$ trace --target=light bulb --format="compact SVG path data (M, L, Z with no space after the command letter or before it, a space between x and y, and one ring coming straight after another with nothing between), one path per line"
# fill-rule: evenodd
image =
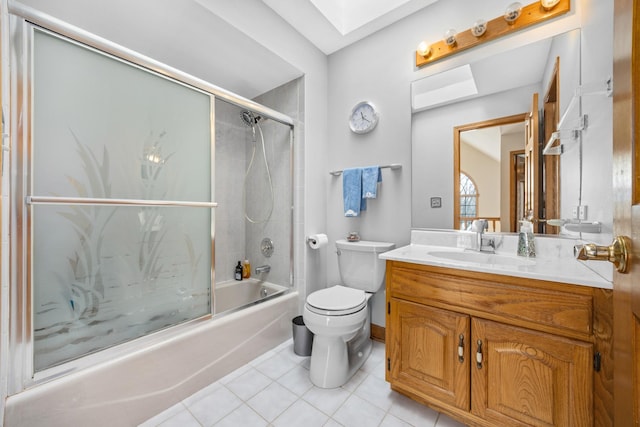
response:
M541 6L546 10L550 10L554 8L560 1L561 0L540 0Z
M479 37L481 36L486 32L487 28L487 21L483 19L479 19L474 22L472 29L471 27L471 31L472 33L475 37Z
M424 57L428 56L431 52L431 46L424 41L423 41L418 45L417 50L418 54Z
M512 24L517 20L521 13L522 9L522 4L518 2L514 2L507 7L504 14L504 19L510 24Z
M456 35L457 33L455 29L450 29L444 33L444 40L447 45L451 47L455 45L456 43Z

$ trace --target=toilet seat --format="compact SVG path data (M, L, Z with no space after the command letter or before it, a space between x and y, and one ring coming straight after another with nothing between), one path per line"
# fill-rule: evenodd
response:
M332 287L320 290L312 293L307 297L306 304L307 308L312 312L317 314L329 316L338 316L351 314L359 311L366 307L367 303L366 293L362 290L345 287L346 286L337 285Z

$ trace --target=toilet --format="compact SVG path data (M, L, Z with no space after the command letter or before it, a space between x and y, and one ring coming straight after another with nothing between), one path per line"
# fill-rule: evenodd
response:
M384 282L386 265L384 260L379 260L378 255L394 248L396 244L384 242L337 240L336 244L341 284L317 291L308 295L303 312L303 319L306 326L314 335L310 363L310 379L313 384L322 388L335 388L344 385L362 365L370 354L372 343L370 337L371 314L369 304L371 296L381 288Z

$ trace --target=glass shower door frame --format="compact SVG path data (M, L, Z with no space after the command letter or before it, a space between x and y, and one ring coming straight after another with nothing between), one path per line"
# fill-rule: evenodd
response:
M210 315L138 339L46 370L36 374L33 365L33 293L30 281L32 270L31 259L33 242L31 217L29 211L34 204L77 202L73 200L40 199L32 197L30 172L32 167L31 149L33 101L32 73L33 69L32 56L34 32L36 28L43 28L166 77L211 94L211 148L212 181L213 175L215 134L214 129L214 98L220 97L232 103L254 111L293 128L293 120L285 115L186 74L144 56L16 3L11 3L10 7L11 59L9 72L11 81L10 112L9 116L11 149L10 171L11 177L10 188L11 194L9 211L10 219L10 256L3 256L3 268L10 269L10 324L8 328L9 346L1 351L9 358L8 395L17 393L32 385L41 383L57 377L133 351L138 347L161 341L196 322L208 319ZM212 211L211 222L211 285L213 281L214 230L215 218ZM126 199L107 202L134 205L139 201ZM104 200L92 200L97 203L104 203ZM213 204L204 207L213 208Z
M12 142L14 150L12 169L17 172L12 180L12 216L17 220L12 224L13 234L12 257L15 261L13 279L16 298L12 298L12 329L10 334L12 363L20 368L11 370L10 389L18 391L26 386L44 381L95 362L75 358L35 371L34 329L35 325L34 298L34 273L33 256L36 251L34 244L34 221L33 217L35 206L92 206L98 209L109 209L116 206L120 209L150 209L157 210L178 208L185 209L192 208L211 209L208 225L210 231L209 246L210 258L205 265L209 266L208 283L209 294L208 313L191 320L205 320L211 317L212 297L210 279L213 275L213 258L214 202L209 202L90 197L52 197L34 194L34 121L34 45L36 31L64 40L67 38L32 25L25 21L12 17L16 44L12 64L13 90L12 109L20 113L11 115L16 137ZM208 143L211 156L209 163L209 201L213 196L215 116L214 107L215 97L211 94L189 86L172 77L121 59L116 55L91 47L83 46L87 49L95 51L153 75L201 93L208 98ZM81 45L76 40L68 39L71 44ZM112 357L104 354L105 359ZM124 342L115 342L116 346Z

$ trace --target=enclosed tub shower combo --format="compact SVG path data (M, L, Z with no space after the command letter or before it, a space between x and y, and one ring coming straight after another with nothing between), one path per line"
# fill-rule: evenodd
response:
M8 424L37 425L52 422L47 414L64 414L57 422L69 425L103 417L118 426L140 421L229 371L234 365L282 342L290 333L289 321L296 306L292 269L293 120L287 116L17 4L11 4L11 34L10 185L2 183L10 193L10 208L2 206L11 228L10 254L3 253L3 270L11 265L11 287L9 346L3 350L9 364L8 395L5 418ZM233 269L239 260L250 259L255 269L241 281L234 280ZM153 360L155 370L141 369ZM104 381L121 386L104 387ZM73 410L64 406L76 401Z

